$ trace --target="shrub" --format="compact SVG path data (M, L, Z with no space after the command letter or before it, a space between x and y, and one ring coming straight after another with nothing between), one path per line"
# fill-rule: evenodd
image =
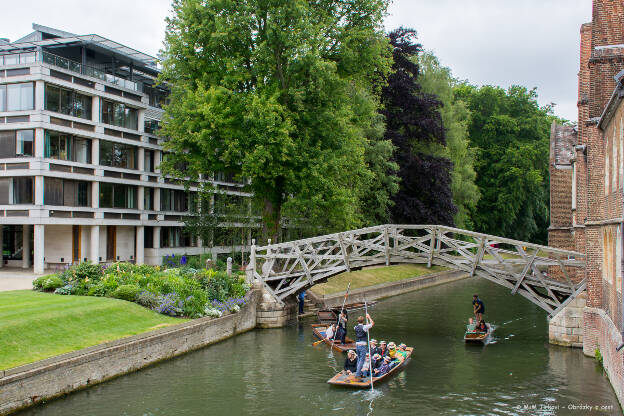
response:
M160 297L158 306L154 310L162 314L173 316L177 316L182 314L182 303L177 298L177 293L170 293Z
M55 294L64 295L68 295L72 294L72 289L74 288L70 285L65 285L65 286L58 288L54 291Z
M61 287L65 284L61 278L55 275L50 275L52 276L49 276L43 281L42 286L43 290L54 290Z
M49 278L55 276L54 274L49 274L51 275L47 275L41 276L32 281L33 287L33 289L40 290L44 290L43 286L45 281Z
M209 306L207 307L206 307L204 312L206 316L213 317L217 318L222 316L222 312L219 310L215 308Z
M134 285L121 285L112 293L112 297L128 301L134 302L137 295L141 290L140 286Z
M159 297L155 294L145 290L143 290L137 294L135 298L135 302L143 306L151 309L155 309L159 304Z
M603 366L603 357L599 349L597 347L595 350L595 358L598 362L601 367Z

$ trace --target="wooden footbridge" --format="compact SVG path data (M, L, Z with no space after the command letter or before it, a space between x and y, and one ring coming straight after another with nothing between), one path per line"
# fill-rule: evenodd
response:
M280 304L288 297L342 272L355 270L366 266L411 263L443 266L486 279L510 289L512 294L519 294L545 310L551 317L555 315L586 288L584 254L438 225L395 225L389 224L264 246L252 246L250 262L250 268L255 278L259 279Z

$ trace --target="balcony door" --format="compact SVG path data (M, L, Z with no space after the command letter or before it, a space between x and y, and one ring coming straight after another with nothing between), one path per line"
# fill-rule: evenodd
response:
M116 226L107 226L107 230L106 257L108 261L115 261L116 257Z

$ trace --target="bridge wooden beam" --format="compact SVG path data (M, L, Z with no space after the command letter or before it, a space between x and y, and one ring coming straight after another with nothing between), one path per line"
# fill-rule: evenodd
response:
M477 254L476 254L474 262L472 266L470 276L473 277L476 270L483 257L485 250L485 245L487 242L487 238L483 236L480 240L479 247Z
M524 249L519 248L521 249L523 253L522 254L525 259L528 260L522 272L518 277L518 279L511 293L515 295L517 291L520 286L524 280L525 277L532 266L537 255L538 251L536 249L530 259L528 259L524 252Z
M347 272L351 271L349 262L349 258L346 247L344 243L343 237L341 233L337 234L337 239L340 246L343 258L343 259Z

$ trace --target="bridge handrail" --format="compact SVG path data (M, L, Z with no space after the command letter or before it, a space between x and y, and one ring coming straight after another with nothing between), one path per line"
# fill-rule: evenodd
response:
M520 245L529 248L563 255L572 256L576 258L585 258L585 255L579 252L568 250L532 243L466 230L456 228L442 225L422 225L400 224L386 224L382 225L374 226L343 232L333 233L319 236L285 242L270 244L263 246L257 246L255 251L265 251L270 248L271 249L289 248L294 244L302 244L316 242L333 238L338 238L339 235L360 234L365 234L370 232L382 230L386 228L398 228L415 230L430 229L438 229L470 236L479 239L484 238L494 240L498 243L514 245Z

